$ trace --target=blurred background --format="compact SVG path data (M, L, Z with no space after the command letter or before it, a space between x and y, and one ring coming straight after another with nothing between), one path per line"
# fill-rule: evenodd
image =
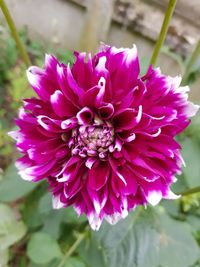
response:
M64 0L33 0L23 0L19 1L13 0L7 0L6 2L13 16L15 22L19 30L25 29L29 39L36 41L46 49L52 48L53 52L59 49L96 51L101 41L120 47L120 46L129 47L134 43L139 47L140 58L148 58L153 49L154 43L158 36L168 0ZM166 46L159 58L158 65L162 64L162 70L166 73L172 75L183 74L183 69L181 65L181 59L186 59L192 51L200 36L200 2L197 0L179 0L171 22L166 41ZM200 99L198 87L200 77L193 87L191 96L194 99ZM3 18L1 13L0 18L2 23L4 22ZM169 56L169 51L176 54Z
M34 184L23 181L19 178L14 163L15 159L19 156L15 150L13 141L8 137L7 132L14 129L13 120L16 116L23 99L34 95L27 82L25 72L26 67L20 58L14 42L11 36L3 14L0 11L0 267L37 267L41 266L50 267L181 267L200 267L200 252L199 248L200 240L200 193L187 194L180 199L172 202L164 201L156 209L150 208L146 211L142 211L135 224L136 216L134 212L127 219L113 227L104 224L97 234L85 229L86 221L85 217L77 218L72 209L68 209L60 211L51 211L51 199L47 191L47 183ZM45 53L54 53L63 63L73 62L73 50L97 52L100 41L119 47L131 47L134 42L138 46L141 68L141 75L145 73L157 38L161 27L168 1L163 0L35 0L5 0L18 29L21 38L27 49L32 64L42 66ZM196 103L200 103L200 48L197 48L200 37L200 0L179 0L172 18L165 43L159 56L157 65L161 67L162 72L169 75L185 75L185 82L191 86L190 99ZM200 186L200 116L198 115L192 122L187 131L178 138L183 147L183 156L187 165L174 187L174 191L178 193L196 187ZM83 242L70 253L66 255L80 233L85 235ZM190 61L196 46L197 50L191 66Z

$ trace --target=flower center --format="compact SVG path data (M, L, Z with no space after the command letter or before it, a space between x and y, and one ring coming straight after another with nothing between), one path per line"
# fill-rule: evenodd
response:
M102 159L106 158L109 150L109 147L111 147L114 140L114 130L111 126L105 125L90 125L88 126L81 126L73 131L72 136L73 136L70 143L70 146L72 150L72 155L78 155L82 157L88 157L86 156L94 157L98 156L101 160Z

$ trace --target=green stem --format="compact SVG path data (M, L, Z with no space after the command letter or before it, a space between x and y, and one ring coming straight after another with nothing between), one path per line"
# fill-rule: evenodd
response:
M0 8L1 8L6 20L8 24L12 35L16 43L16 45L19 51L20 55L24 62L27 66L27 67L31 65L31 63L28 55L22 42L21 41L19 36L14 22L12 18L4 0L0 0Z
M177 195L185 196L197 193L200 193L200 186L197 187L193 188L192 188L182 192Z
M156 62L160 51L163 44L168 30L169 24L170 21L174 10L176 5L177 0L169 0L169 3L166 11L165 16L161 29L159 36L155 45L153 53L151 58L150 63L151 64L155 67Z
M200 39L197 43L197 44L195 48L187 65L186 66L185 72L183 77L182 84L185 85L187 81L189 75L191 71L192 67L195 63L200 54Z
M64 255L61 261L57 267L62 267L65 263L68 257L70 257L82 241L85 237L86 234L84 232L83 234L79 234L77 240L75 242Z

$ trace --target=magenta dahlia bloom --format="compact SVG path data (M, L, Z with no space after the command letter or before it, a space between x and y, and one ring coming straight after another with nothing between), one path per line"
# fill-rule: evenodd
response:
M187 100L188 87L180 87L181 78L162 75L160 69L150 68L145 76L139 77L140 70L136 46L130 49L118 48L103 45L100 51L93 57L89 54L75 52L76 61L72 66L59 63L54 56L46 55L44 70L37 67L30 67L27 72L28 79L39 98L24 99L24 106L19 113L19 118L15 121L20 130L11 133L12 137L16 139L18 150L25 155L17 161L16 165L22 178L34 182L47 179L53 198L53 208L61 208L72 205L79 215L85 213L92 228L98 230L104 217L111 225L127 216L128 212L139 205L145 205L149 203L156 206L162 198L171 199L178 197L170 191L170 185L176 181L175 175L180 174L183 161L180 154L180 146L174 138L187 127L190 122L189 118L197 112L198 107Z

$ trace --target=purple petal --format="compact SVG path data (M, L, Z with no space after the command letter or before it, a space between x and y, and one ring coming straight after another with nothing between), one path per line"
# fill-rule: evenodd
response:
M88 184L89 188L96 190L98 190L102 188L105 184L109 177L110 173L110 169L108 164L106 163L108 162L99 161L101 162L98 162L93 166L91 170L89 170L88 179Z
M126 109L120 112L113 118L114 124L117 130L119 131L124 130L128 130L133 128L140 122L142 115L142 106L139 106L139 108L137 112L136 112L132 109Z
M99 114L102 119L107 120L105 119L110 119L114 113L114 106L110 103L109 103L105 105L100 107L99 110Z
M76 107L67 100L61 91L57 90L56 90L53 95L51 95L50 99L52 107L55 112L58 116L62 118L63 117L68 117L73 116L75 115L77 111Z
M88 125L92 120L94 116L93 112L87 107L85 107L79 111L76 116L78 120L78 123L81 125Z

